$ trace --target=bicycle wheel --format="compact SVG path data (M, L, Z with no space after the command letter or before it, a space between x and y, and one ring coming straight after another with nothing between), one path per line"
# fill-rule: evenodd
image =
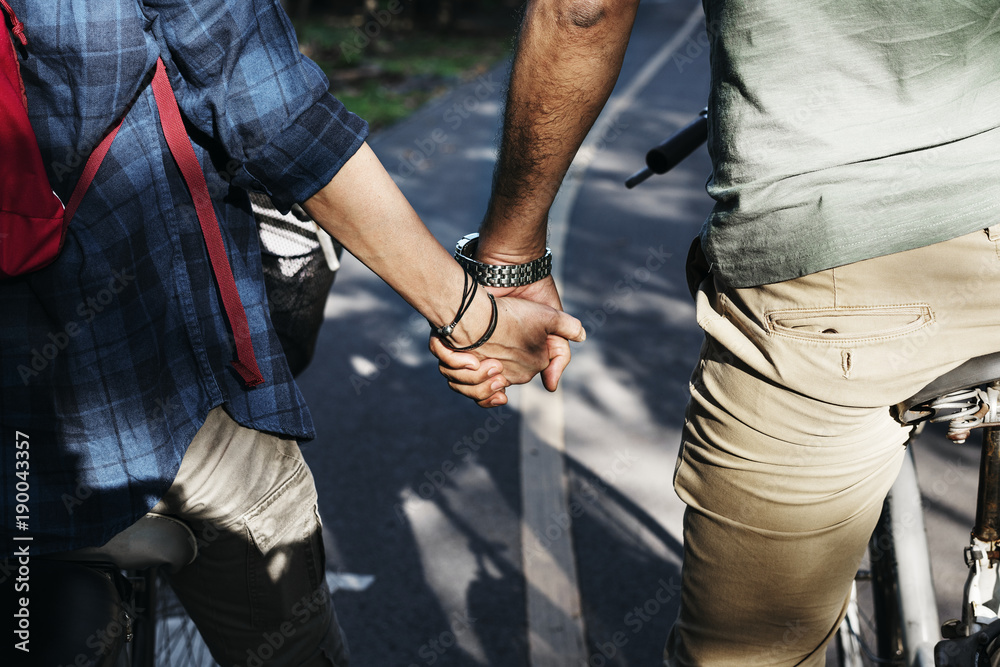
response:
M887 499L877 526L869 542L869 548L855 581L847 615L837 634L836 640L837 664L843 667L865 667L871 665L905 665L902 627L899 608L895 545L890 532L890 504Z
M140 574L136 596L136 603L140 614L132 644L131 667L214 667L218 664L213 660L197 629L171 588L164 575L154 567ZM146 614L146 609L154 611Z
M855 582L856 595L852 599L846 619L837 636L837 664L854 667L862 665L904 665L908 667L930 667L934 665L933 646L940 638L940 624L938 618L920 495L913 458L911 440L899 475L883 505L883 510L869 543L868 554Z
M212 658L194 623L187 614L163 575L156 577L157 589L156 658L155 667L215 667L217 663Z

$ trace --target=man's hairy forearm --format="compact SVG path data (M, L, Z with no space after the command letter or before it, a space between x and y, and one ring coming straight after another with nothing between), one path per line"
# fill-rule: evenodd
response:
M528 5L518 41L507 98L500 155L494 182L493 193L483 225L479 256L489 256L492 260L517 262L540 255L544 248L548 210L571 161L607 100L617 79L639 0L531 0Z

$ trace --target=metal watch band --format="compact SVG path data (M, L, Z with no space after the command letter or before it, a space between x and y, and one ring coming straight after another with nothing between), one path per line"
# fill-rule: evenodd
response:
M546 248L545 253L542 257L523 264L509 265L496 265L480 262L472 258L478 243L479 233L472 233L461 238L456 245L455 257L465 270L473 276L479 284L492 287L517 287L527 285L551 275L552 257L550 249Z

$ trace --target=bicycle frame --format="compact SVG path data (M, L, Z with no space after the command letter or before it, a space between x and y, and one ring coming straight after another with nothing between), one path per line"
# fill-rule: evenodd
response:
M997 418L997 398L1000 393L1000 381L994 381L986 391L977 395L982 404L975 413L953 420L952 432L963 438L969 432L963 428L983 427L983 440L978 483L976 517L969 546L965 550L965 561L970 569L963 593L962 619L947 622L942 629L945 639L938 644L935 650L936 664L942 667L961 667L981 664L982 658L990 659L986 651L1000 635L1000 425Z
M131 643L131 657L130 664L134 666L148 665L155 666L156 635L156 619L150 615L149 610L157 609L156 588L157 567L151 567L144 570L130 571L129 578L133 585L133 598L137 609L148 610L143 614L137 615L135 622L135 636Z
M940 667L969 667L995 663L988 651L1000 635L1000 483L1000 420L997 413L1000 402L1000 380L993 380L985 390L970 384L968 371L982 366L984 373L993 374L993 357L976 359L935 381L931 386L952 384L935 399L915 403L915 399L896 407L901 420L908 424L920 421L949 422L949 438L959 443L964 442L973 429L983 428L975 523L972 529L970 545L965 548L965 561L970 570L963 592L962 617L938 626L925 531L923 527L919 492L912 464L905 465L886 505L913 508L911 515L921 517L919 528L910 520L907 526L894 526L890 535L895 549L900 613L907 665L936 665Z

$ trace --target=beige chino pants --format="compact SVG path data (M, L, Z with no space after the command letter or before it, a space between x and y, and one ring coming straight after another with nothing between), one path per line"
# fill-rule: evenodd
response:
M698 366L693 373L682 446L674 478L675 489L686 505L681 610L667 642L664 665L823 665L825 646L840 622L854 576L885 497L899 468L910 430L894 420L889 407L909 397L933 379L972 357L1000 350L1000 228L991 228L932 246L865 261L779 283L748 289L728 289L706 278L697 295L697 319L706 336Z

